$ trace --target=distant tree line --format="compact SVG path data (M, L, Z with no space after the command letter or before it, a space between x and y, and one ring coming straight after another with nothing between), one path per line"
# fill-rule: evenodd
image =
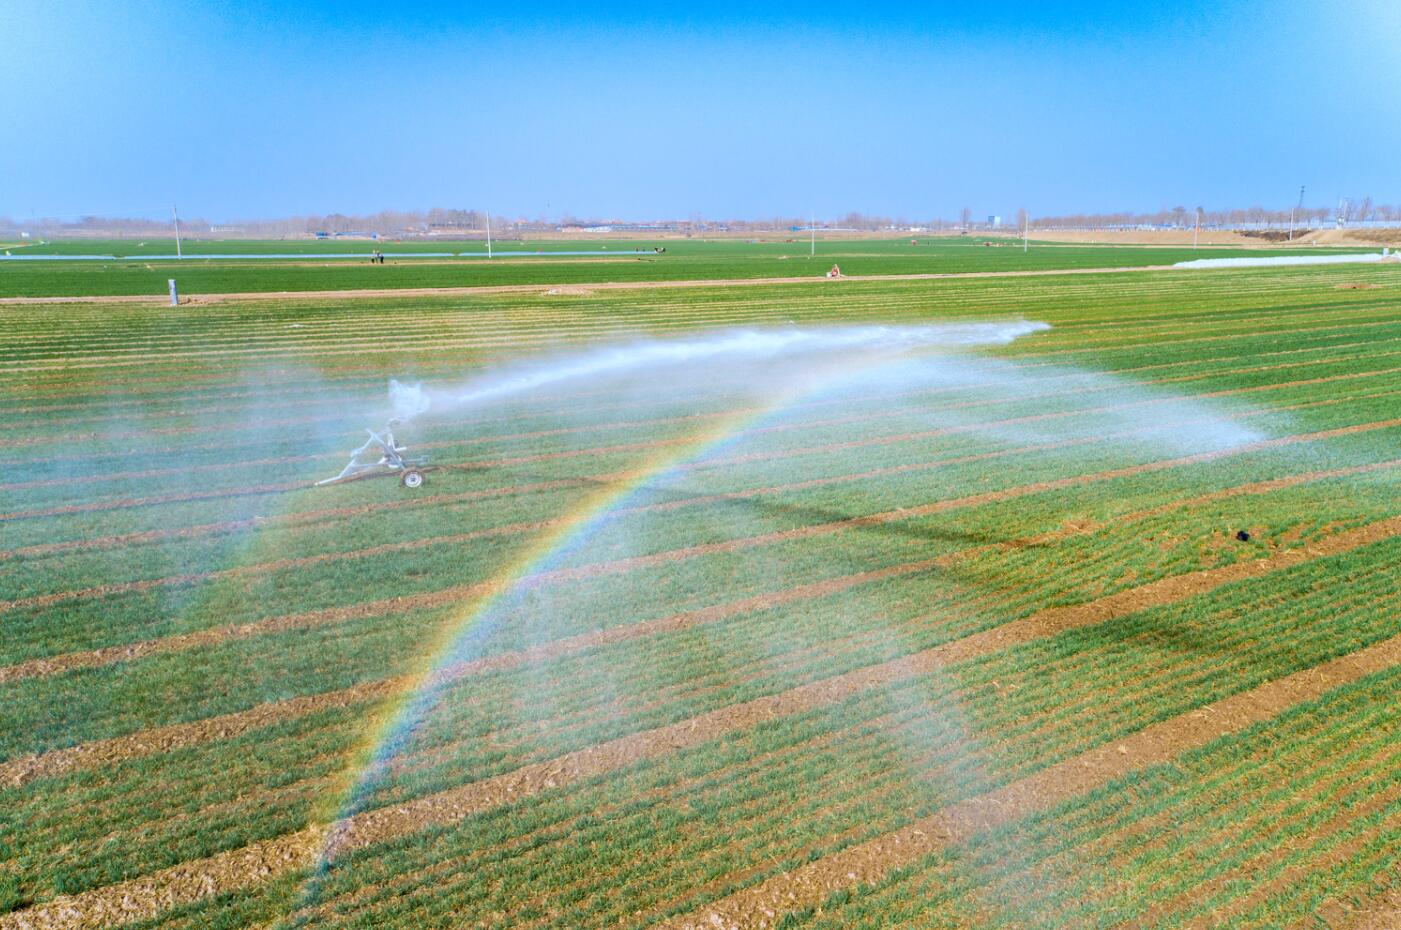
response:
M1200 223L1202 227L1226 228L1272 226L1287 227L1291 222L1297 226L1331 224L1341 221L1345 224L1401 221L1401 206L1375 203L1371 195L1358 198L1344 198L1337 206L1270 209L1260 206L1223 209L1190 208L1177 206L1148 213L1121 212L1117 213L1072 214L1034 217L1030 221L1031 228L1092 228L1146 226L1190 228Z
M1177 206L1152 212L1120 212L1030 216L1022 208L995 223L1002 229L1037 228L1194 227L1226 228L1330 224L1340 221L1346 224L1401 223L1401 206L1375 202L1371 196L1342 199L1337 206L1269 209L1259 206L1223 209ZM333 213L215 223L198 216L180 217L181 233L193 237L299 238L314 235L372 235L385 238L433 236L484 237L488 218L483 210L435 207L427 210L386 210L368 214ZM962 207L956 220L915 218L851 212L836 218L785 216L715 220L696 214L680 220L643 221L565 214L557 219L490 216L492 236L505 239L560 230L585 230L604 227L652 228L683 233L805 231L814 223L819 230L886 231L905 230L988 229L994 223L976 220L971 207ZM34 218L23 222L0 216L0 232L12 236L22 231L41 236L169 236L175 231L172 220L131 217Z

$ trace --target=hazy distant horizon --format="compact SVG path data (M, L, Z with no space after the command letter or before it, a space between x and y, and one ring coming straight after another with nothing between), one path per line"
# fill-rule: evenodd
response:
M693 14L638 8L589 9L541 4L480 14L430 3L403 12L372 3L307 5L60 2L39 5L0 0L0 118L12 143L0 147L0 215L16 219L93 215L162 218L171 208L225 223L279 216L462 205L513 216L641 218L839 216L849 211L924 219L1028 210L1034 215L1253 204L1286 208L1307 184L1306 204L1370 194L1382 202L1401 201L1401 93L1376 77L1401 43L1401 9L1382 0L1345 4L1178 4L1167 13L1100 2L1050 8L976 5L878 10L822 5L706 8Z

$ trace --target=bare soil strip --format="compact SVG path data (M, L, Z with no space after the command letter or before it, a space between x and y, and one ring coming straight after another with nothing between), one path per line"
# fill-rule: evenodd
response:
M831 279L815 276L632 282L587 283L589 291L612 291L803 284L829 286L843 282L866 282L1004 277L1030 277L1164 271L1174 270L1172 265L1020 271L971 272L847 276ZM320 291L272 291L197 295L184 301L197 304L268 300L328 300L394 297L444 297L499 294L534 294L556 296L550 292L577 285L549 284L424 288L355 289ZM169 297L162 295L117 295L74 297L0 297L0 304L47 304L60 303L105 304L120 303L166 305Z
M1320 919L1326 926L1343 930L1394 930L1401 925L1401 885L1365 901L1359 902L1351 899L1335 900L1320 907L1317 913L1291 925L1287 930L1303 930L1317 926Z
M992 792L953 805L936 814L894 832L808 864L715 903L694 914L685 915L657 925L672 930L705 930L773 927L783 913L818 905L832 892L878 882L888 873L947 847L968 841L977 833L1002 826L1085 793L1134 770L1169 761L1180 754L1279 715L1291 706L1318 698L1330 690L1401 663L1400 634L1363 650L1267 683L1180 716L1150 726L1115 743L1096 748Z
M246 732L329 709L376 701L391 696L408 683L406 679L392 678L369 682L349 688L254 706L246 710L211 718L149 729L106 740L82 744L37 755L24 757L0 764L0 783L8 787L18 787L36 778L58 775L73 769L90 768L148 755L168 752L216 739L232 739Z
M311 866L324 838L331 852L362 848L429 826L454 823L472 814L782 717L823 706L850 696L1063 631L1105 622L1143 609L1172 603L1222 586L1401 535L1401 515L1261 559L1167 578L1085 604L1047 609L1012 623L896 659L583 749L507 773L386 808L365 811L328 829L317 827L181 865L137 879L54 900L0 917L0 930L76 930L155 916L170 907L259 883L283 871ZM880 879L888 870L993 826L1006 823L1095 787L1135 768L1163 761L1358 678L1401 662L1400 635L1361 651L1266 684L1148 728L1114 744L1095 749L994 792L956 805L929 819L770 880L668 925L706 930L734 926L770 926L776 913L819 903L833 890Z

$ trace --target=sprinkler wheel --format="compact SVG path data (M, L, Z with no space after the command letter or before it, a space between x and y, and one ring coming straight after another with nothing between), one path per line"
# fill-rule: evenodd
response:
M417 470L410 469L404 472L401 478L401 484L405 487L411 489L415 489L419 487L423 484L424 478L423 473Z

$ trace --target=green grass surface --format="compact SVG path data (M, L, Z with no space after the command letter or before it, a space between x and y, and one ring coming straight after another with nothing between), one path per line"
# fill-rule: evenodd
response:
M680 914L1141 729L1401 633L1401 548L1390 538L1324 559L1308 555L1319 540L1401 514L1401 283L1390 267L1360 267L799 285L607 293L363 299L336 305L293 298L212 306L14 305L0 307L0 601L0 763L351 688L342 702L170 748L87 762L0 790L0 915L290 833L339 811L378 811L953 642L1059 606L1083 604L1174 576L1298 552L1276 571L913 675L342 855L314 880L304 869L170 911L145 926L240 926L289 918L308 926L638 927ZM1395 672L1351 685L1260 725L792 914L800 926L1097 926L1162 909L1165 927L1220 910L1234 926L1280 926L1334 900L1379 893L1400 850L1394 798L1349 818L1358 803L1397 787ZM417 493L384 479L316 489L381 415L387 378L454 384L482 366L603 341L743 325L1010 319L1045 320L1051 330L963 357L960 379L932 359L892 377L808 392L691 459L681 451L756 400L745 384L575 385L437 420L410 436L443 465ZM390 706L367 690L419 669L457 634L456 659L500 657L829 580L938 559L940 564L596 643L449 681L378 777L345 794ZM626 472L651 466L672 447L685 464L616 498L609 519L540 560L543 542ZM888 243L855 264L1012 262L1021 253L949 243L907 260ZM547 575L491 604L439 594L514 573L524 563ZM1198 433L1210 418L1240 427L1244 449ZM1342 842L1356 852L1325 872L1305 868ZM694 242L676 249L677 268L709 268ZM734 253L714 265L760 272L765 259ZM33 669L112 649L65 671ZM1123 264L1067 249L1062 261Z
M1300 250L1270 251L1219 248L1202 249L1039 243L1024 253L1018 240L981 237L918 238L915 247L906 239L823 239L812 258L807 240L751 242L739 239L687 240L548 240L499 243L495 260L486 261L484 243L463 241L429 242L192 240L183 244L184 261L142 258L175 255L174 240L63 240L11 250L24 255L112 255L113 261L0 261L0 296L165 295L169 278L175 278L183 296L240 292L554 284L780 277L821 277L834 262L848 275L992 272L1162 265L1204 256L1294 254ZM617 256L511 256L525 252L611 251ZM370 265L367 259L329 257L341 253L369 254L376 248L390 257L384 265ZM305 259L218 259L199 255L277 255L296 253ZM415 258L397 253L455 252L453 258ZM662 244L665 254L651 251Z

